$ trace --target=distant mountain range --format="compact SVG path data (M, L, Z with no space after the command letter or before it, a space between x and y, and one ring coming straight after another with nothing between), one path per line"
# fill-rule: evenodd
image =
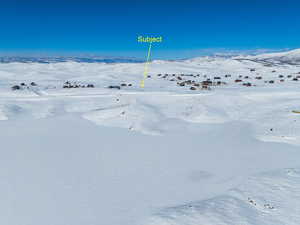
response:
M250 61L263 64L267 66L280 65L300 65L300 49L294 49L296 50L278 52L274 53L268 53L252 55L226 55L228 54L223 55L223 54L211 56L204 56L185 60L187 61L207 62L219 60L230 59L240 61Z
M68 62L72 62L93 63L140 63L145 61L139 59L133 58L129 58L115 57L117 58L111 57L96 57L92 56L82 57L66 57L62 56L56 57L49 57L19 56L0 56L0 63L10 63L14 62L27 63L51 63Z
M14 62L27 63L51 63L68 62L91 63L141 63L146 61L137 58L121 57L110 57L88 56L77 57L65 56L51 57L17 56L0 56L0 63L10 63ZM300 49L294 49L296 50L282 52L261 54L255 55L243 55L239 56L229 55L225 55L205 56L182 60L167 60L170 61L196 61L194 60L201 61L212 61L217 60L221 58L225 58L230 59L241 61L251 61L268 65L283 64L296 65L300 65ZM164 61L163 59L158 61Z

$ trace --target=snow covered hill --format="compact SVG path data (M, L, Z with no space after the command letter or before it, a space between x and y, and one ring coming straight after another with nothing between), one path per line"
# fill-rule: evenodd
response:
M178 225L231 225L235 224L260 225L300 225L300 182L299 177L300 159L300 105L299 101L300 67L291 61L297 62L297 51L293 52L251 57L242 59L215 57L198 58L178 61L152 61L144 89L140 88L144 65L140 63L86 63L82 62L30 63L13 62L0 64L0 131L2 155L0 161L2 168L0 172L0 223L7 225L38 225L42 224L61 225L69 224L74 225ZM281 57L288 57L290 62L275 61Z
M252 60L258 62L273 64L284 64L299 65L300 63L300 49L296 49L294 50L285 52L273 53L263 54L255 56L244 57L235 57L238 59L243 59Z

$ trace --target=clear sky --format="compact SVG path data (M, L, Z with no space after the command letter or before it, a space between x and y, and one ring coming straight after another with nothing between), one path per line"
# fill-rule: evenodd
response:
M94 53L110 55L127 55L139 57L145 53L147 46L136 41L138 35L145 35L163 36L164 42L153 47L153 51L158 53L159 57L164 56L168 57L175 54L185 56L212 51L231 50L275 49L296 48L300 47L300 1L294 0L216 0L202 1L186 0L180 1L172 0L161 1L153 0L124 1L111 0L107 1L92 0L8 0L1 1L0 14L0 53L4 54L8 52L19 53L30 52L50 54Z

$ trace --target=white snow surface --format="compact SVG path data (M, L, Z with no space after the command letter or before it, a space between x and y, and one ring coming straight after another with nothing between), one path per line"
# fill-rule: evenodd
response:
M194 225L300 225L300 115L292 111L300 111L299 82L291 80L299 75L300 67L296 65L284 64L269 66L255 61L218 58L196 58L182 61L153 61L150 65L150 77L146 79L146 86L143 90L138 86L142 78L144 65L137 63L77 63L73 62L44 64L34 63L16 63L0 64L0 132L1 138L0 203L0 224L11 225ZM177 78L181 73L193 76L182 76L183 80L199 81L220 76L226 85L216 86L209 90L190 90L190 86L179 87ZM63 84L67 81L83 85L93 83L95 88L62 89ZM33 81L39 86L29 86L13 92L10 87L23 82L27 84ZM132 84L119 90L106 88L110 85L120 85L121 83ZM235 78L252 83L250 88L235 82ZM285 82L280 82L279 75L284 75ZM262 76L263 80L256 80L256 76ZM264 82L274 80L274 84ZM165 78L161 78L165 74L170 74ZM228 79L225 74L232 74Z

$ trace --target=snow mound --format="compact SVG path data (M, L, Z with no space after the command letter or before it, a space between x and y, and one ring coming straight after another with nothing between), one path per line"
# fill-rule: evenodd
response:
M164 209L153 215L146 224L149 225L190 225L200 224L211 225L230 225L234 224L253 225L280 225L284 224L293 225L298 225L300 222L300 203L299 205L300 196L298 191L300 187L300 171L296 169L287 169L278 171L265 173L251 177L244 183L237 188L231 190L228 194L202 201Z

